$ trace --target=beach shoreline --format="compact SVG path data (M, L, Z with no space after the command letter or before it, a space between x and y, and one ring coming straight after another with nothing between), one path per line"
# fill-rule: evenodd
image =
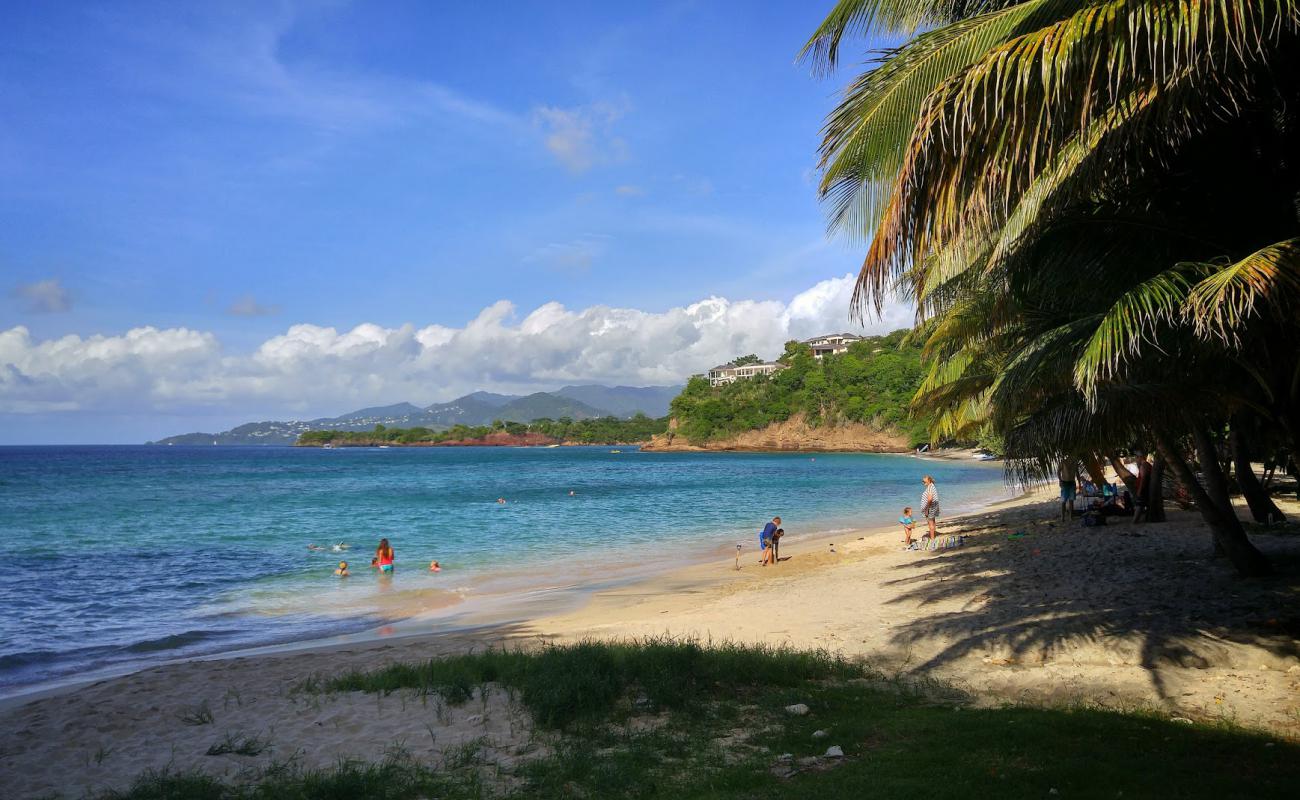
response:
M1116 708L1144 707L1176 717L1229 721L1300 739L1300 646L1287 611L1299 591L1300 543L1287 536L1256 536L1281 567L1278 578L1245 583L1209 556L1208 535L1195 514L1171 510L1170 522L1133 529L1125 523L1093 529L1055 523L1052 487L1041 488L940 522L940 536L964 535L964 546L933 551L904 551L897 524L837 531L784 544L779 566L757 567L757 547L743 551L738 571L730 554L591 590L576 607L560 608L539 599L510 615L465 616L456 630L419 629L426 619L375 637L321 641L185 660L0 704L0 769L20 777L17 797L125 785L143 770L171 765L229 775L235 764L201 755L210 738L225 730L274 731L278 747L308 752L307 764L327 765L342 755L378 760L396 736L424 734L428 718L418 707L347 692L303 702L292 690L306 679L495 646L528 648L593 639L620 640L662 636L821 649L864 660L882 673L912 682L941 681L975 704L1095 705ZM214 710L216 728L196 728L177 721L199 702ZM456 717L448 741L475 735L475 724ZM96 764L88 755L111 745L122 756ZM1190 597L1195 613L1173 613Z
M671 560L653 561L638 551L586 565L579 574L558 583L536 565L516 564L477 576L460 588L430 588L404 589L382 597L382 607L368 609L362 618L375 618L360 630L182 656L157 662L127 662L29 684L3 687L0 691L0 712L40 699L54 697L86 687L152 669L199 661L216 661L383 645L413 638L450 635L502 625L511 625L579 610L596 595L696 571L731 556L738 533L720 531L676 546ZM828 541L897 526L851 527L839 519L827 518L812 523L811 531L787 537L782 546L783 557L819 551ZM1011 498L997 494L956 507L957 514L995 509L1024 496L1023 492ZM764 520L758 519L752 531L740 535L744 543L743 557L756 563L759 553L756 544L757 531ZM422 562L398 565L401 572L425 572ZM366 580L369 571L359 565L352 580ZM908 453L874 454L907 457Z

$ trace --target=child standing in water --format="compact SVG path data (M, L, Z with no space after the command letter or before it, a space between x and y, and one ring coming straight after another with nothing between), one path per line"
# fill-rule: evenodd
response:
M345 561L341 561L334 573L337 577L345 577L349 576L348 563Z
M906 546L910 548L912 544L912 536L915 522L911 515L912 507L905 507L899 520L904 530Z

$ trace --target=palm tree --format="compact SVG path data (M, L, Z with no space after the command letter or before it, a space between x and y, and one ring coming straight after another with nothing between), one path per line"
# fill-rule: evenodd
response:
M850 83L823 130L821 187L835 231L870 240L853 305L859 314L899 290L916 300L931 367L914 405L935 415L937 429L953 434L990 424L1002 434L1019 470L1042 473L1057 455L1114 451L1117 442L1156 441L1169 466L1194 496L1220 547L1244 574L1266 570L1226 500L1206 490L1221 483L1211 432L1248 413L1284 436L1300 453L1300 361L1295 350L1300 296L1300 59L1300 3L1295 0L969 0L842 0L803 50L820 69L833 69L844 35L857 32L919 33ZM1206 485L1195 479L1188 443L1195 440Z

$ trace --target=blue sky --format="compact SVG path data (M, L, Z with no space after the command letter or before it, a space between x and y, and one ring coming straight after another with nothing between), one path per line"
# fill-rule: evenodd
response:
M0 12L0 268L0 410L1 440L127 441L251 418L338 413L359 402L433 402L473 388L544 389L583 379L639 383L671 381L706 368L734 346L751 349L823 325L848 328L844 276L856 270L861 251L827 239L814 188L817 133L840 82L816 79L793 58L830 3L754 2L468 4L383 2L266 4L7 4ZM616 329L599 352L550 340L588 338ZM501 347L521 348L522 362L497 368ZM697 304L710 298L726 301L723 316ZM397 351L387 362L374 349Z

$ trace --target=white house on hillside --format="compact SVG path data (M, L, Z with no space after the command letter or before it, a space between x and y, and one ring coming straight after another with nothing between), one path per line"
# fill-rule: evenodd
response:
M709 370L707 376L711 386L715 387L732 383L740 379L750 378L756 375L768 375L785 368L785 365L775 362L764 362L739 366L728 364L717 366Z
M814 357L819 359L826 355L844 353L852 343L860 340L864 337L849 333L840 333L836 334L829 334L805 340L804 344L809 345L812 349Z

